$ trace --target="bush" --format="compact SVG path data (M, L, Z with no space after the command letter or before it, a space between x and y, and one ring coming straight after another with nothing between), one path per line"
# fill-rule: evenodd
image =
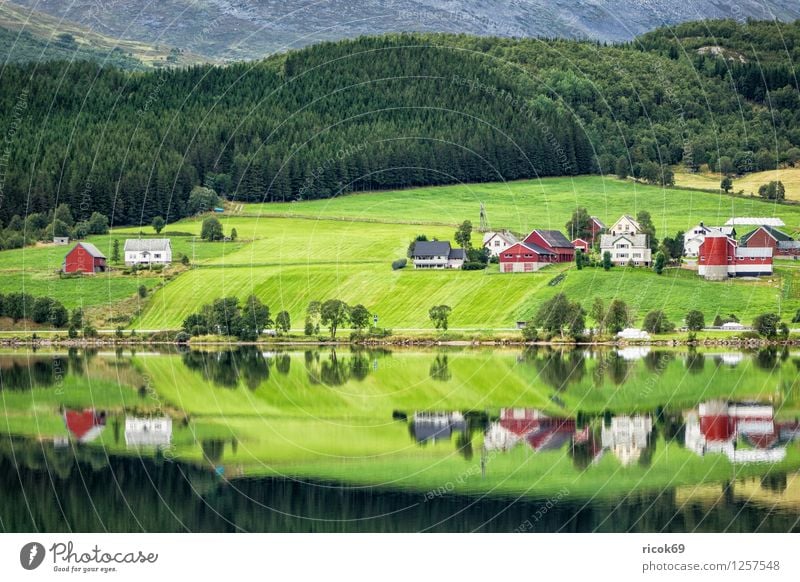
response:
M698 310L690 310L687 314L685 320L687 328L691 331L698 331L702 330L705 326L705 322L703 313Z
M539 333L537 328L532 322L528 322L522 329L522 336L525 341L538 341L539 337Z
M646 315L644 320L642 329L647 332L656 334L667 333L673 331L675 327L673 323L668 320L666 314L661 310L653 310Z
M138 288L138 297L143 298L147 297L148 291L147 292L147 287L144 285L140 285Z
M182 331L175 335L175 342L181 344L188 343L189 341L191 336L187 333L184 331Z
M757 316L754 320L753 325L754 330L761 336L769 338L773 338L777 335L780 323L780 316L774 313L768 313Z
M398 259L392 262L392 268L393 270L397 270L402 269L406 267L408 262L406 258L401 258L403 259Z
M462 266L462 270L479 270L486 269L487 265L486 263L478 262L465 262Z

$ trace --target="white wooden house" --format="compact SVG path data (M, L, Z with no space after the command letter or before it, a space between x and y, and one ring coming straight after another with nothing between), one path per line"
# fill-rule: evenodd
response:
M488 251L491 256L499 256L501 252L505 250L518 242L518 238L508 231L489 231L484 234L483 241L483 245Z
M126 239L124 247L125 265L139 265L162 264L167 265L172 262L172 249L170 239Z
M650 266L652 253L649 244L648 235L641 233L641 225L629 215L624 215L608 230L608 234L601 235L600 244L601 255L610 252L612 263L616 265L624 265L631 264L635 266Z

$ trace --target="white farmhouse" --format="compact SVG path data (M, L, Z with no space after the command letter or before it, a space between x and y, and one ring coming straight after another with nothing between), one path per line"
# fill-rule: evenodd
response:
M630 263L635 266L649 266L651 262L651 252L647 235L641 232L641 227L638 222L628 215L624 215L609 229L608 234L601 235L600 244L601 255L610 251L612 263L616 265L626 265Z
M460 269L463 265L466 259L466 254L464 249L451 247L450 241L416 241L412 255L412 259L415 269Z
M701 223L686 231L684 235L684 256L691 258L697 258L699 255L699 249L708 234L714 232L718 232L732 238L736 238L736 232L734 226L723 226L719 227L711 226L705 226L703 222L699 222Z
M508 231L489 231L484 234L483 241L483 245L488 251L491 256L499 256L501 252L505 250L518 242L518 238Z
M172 262L172 251L170 239L126 239L124 247L125 265L139 265L162 264L167 265Z

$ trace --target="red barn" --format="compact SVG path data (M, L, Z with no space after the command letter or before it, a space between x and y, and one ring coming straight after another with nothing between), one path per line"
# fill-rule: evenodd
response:
M591 236L591 243L593 244L598 235L606 230L606 225L598 218L591 215L589 223L589 229Z
M93 244L84 242L78 242L66 256L62 266L63 273L97 273L106 271L106 257Z
M557 262L555 254L534 244L523 242L519 242L502 251L499 256L500 270L503 273L520 272L529 272L536 271L550 263Z
M742 247L750 248L755 247L770 247L773 251L773 256L778 255L793 256L800 255L800 244L790 236L774 227L763 225L756 229L745 234L741 239L740 243Z
M554 230L546 230L536 229L525 238L523 242L535 245L548 251L556 256L554 262L560 263L574 261L574 248L571 242L560 231Z
M773 271L772 247L739 247L735 240L718 231L708 233L698 249L698 274L710 280L722 280L728 277L745 276L755 277L765 275L771 275Z

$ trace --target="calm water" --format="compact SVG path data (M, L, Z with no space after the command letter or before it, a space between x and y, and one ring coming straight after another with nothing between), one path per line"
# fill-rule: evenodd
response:
M783 532L800 530L800 353L777 350L741 352L635 349L618 350L370 350L125 352L8 352L0 354L0 531L567 531L680 531Z

